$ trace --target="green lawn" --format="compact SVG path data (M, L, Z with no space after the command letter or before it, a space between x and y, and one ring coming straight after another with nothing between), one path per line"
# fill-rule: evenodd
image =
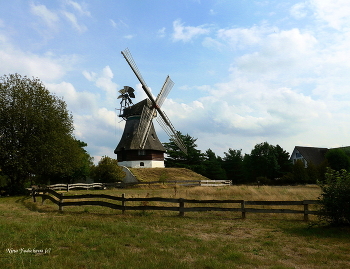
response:
M241 220L239 212L203 212L186 213L185 217L179 217L176 212L128 212L124 215L119 211L98 207L77 207L65 208L63 213L58 213L57 206L48 201L42 206L40 197L37 203L33 203L31 197L0 197L0 245L0 268L183 268L328 268L350 268L350 230L346 228L317 227L309 228L300 215L268 214L247 214L247 219ZM294 196L300 192L301 199L306 195L306 199L317 198L318 190L301 188L291 190L287 188L262 188L241 186L226 188L180 188L175 195L185 198L209 198L246 197L250 201L253 194L261 199L270 197L286 199L290 191ZM125 192L127 196L153 196L174 197L174 190L169 189L159 190L137 190L126 190L104 191L109 194ZM77 191L72 193L85 193L94 191Z

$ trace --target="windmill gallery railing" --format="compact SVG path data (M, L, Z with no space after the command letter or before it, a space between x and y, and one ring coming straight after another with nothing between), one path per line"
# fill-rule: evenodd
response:
M64 193L57 193L56 191L49 189L37 189L33 188L32 193L33 201L36 202L36 197L42 197L42 205L47 199L59 206L59 211L63 211L63 207L72 206L88 206L86 205L108 207L114 209L121 210L123 214L126 210L137 210L146 211L151 210L178 211L180 216L184 216L185 212L221 211L241 212L243 220L246 216L246 213L280 213L303 214L305 222L309 220L309 215L319 215L319 212L315 210L309 210L309 205L315 205L319 204L319 200L287 201L255 201L233 200L203 200L176 198L163 198L159 197L145 198L136 198L132 197L128 198L123 193L120 197L102 194L65 195ZM303 209L267 208L250 208L253 206L299 206ZM163 206L149 205L150 202L168 203L172 206ZM188 206L194 204L204 204L207 206ZM131 202L140 202L140 205L131 205ZM230 207L225 207L217 206L220 204L230 205ZM104 199L104 201L98 200L96 199Z

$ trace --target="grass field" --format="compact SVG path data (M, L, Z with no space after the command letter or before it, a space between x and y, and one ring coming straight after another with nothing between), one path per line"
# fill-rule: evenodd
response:
M88 206L65 208L63 213L58 213L57 206L48 201L43 205L39 202L33 203L31 197L0 197L0 268L221 268L344 268L350 268L350 232L349 228L311 227L301 220L303 216L288 214L248 214L245 220L240 219L240 212L200 212L186 213L185 217L179 217L176 212L149 212L127 211L125 215L118 211L106 208ZM319 187L313 186L278 187L233 186L220 188L200 187L189 188L135 189L95 191L73 191L69 194L92 193L101 192L112 195L119 195L123 193L130 197L158 196L163 197L177 197L199 199L289 200L317 199L320 193Z

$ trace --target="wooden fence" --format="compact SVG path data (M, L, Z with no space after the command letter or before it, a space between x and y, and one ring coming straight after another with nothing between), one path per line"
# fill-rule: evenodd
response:
M96 189L94 188L104 189L105 187L103 183L94 183L90 184L80 183L77 183L73 184L56 184L47 186L48 189L55 190L64 190L68 191L71 189Z
M221 211L241 212L243 220L246 216L246 213L280 213L303 214L305 222L309 220L309 215L319 215L318 211L309 210L309 205L314 205L319 204L319 200L287 201L255 201L233 200L201 200L177 198L163 198L159 197L145 198L126 198L124 193L121 197L101 194L65 195L50 189L33 189L32 192L33 201L36 202L36 197L42 197L42 204L45 200L49 200L59 206L59 211L63 211L63 207L70 206L83 206L87 205L109 207L109 208L121 210L123 214L127 210L143 210L141 211L152 210L177 211L180 216L184 216L185 212ZM253 205L268 206L299 206L303 208L299 210L293 209L269 208L252 208L248 206L255 206ZM176 204L178 206L156 206L148 205L149 202L155 202ZM223 204L236 205L236 207L219 207L218 204ZM214 206L196 206L188 207L193 204L211 204ZM141 205L126 205L131 202L141 202ZM101 198L110 201L101 201L95 199L101 199ZM110 200L119 202L119 204L113 203Z
M178 181L173 180L169 181L160 181L144 182L132 183L126 184L122 182L110 183L97 183L87 184L83 183L69 184L59 184L49 185L45 187L54 190L66 190L67 192L72 189L94 189L99 188L97 189L116 188L122 188L130 186L135 186L135 185L139 186L146 185L150 186L153 185L160 185L164 184L178 186L226 186L231 185L231 180L192 180Z

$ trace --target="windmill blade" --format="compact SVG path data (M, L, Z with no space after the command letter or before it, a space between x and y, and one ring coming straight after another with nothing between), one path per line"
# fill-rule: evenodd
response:
M136 135L138 139L140 148L143 149L145 146L151 127L151 123L154 116L155 110L155 108L151 108L146 105L143 108L140 119L139 124Z
M161 90L156 99L156 103L158 107L161 107L164 101L171 90L174 84L175 83L171 80L169 75L168 75L165 81Z
M129 94L134 92L135 91L132 87L128 86L127 87L127 91Z
M123 51L121 51L122 54L131 68L138 79L142 86L142 87L150 100L151 100L154 105L156 105L156 103L151 93L138 68L128 48Z
M168 135L180 149L183 152L187 155L187 149L185 145L175 129L169 119L163 111L162 112L161 117L157 117L157 121L164 130Z

